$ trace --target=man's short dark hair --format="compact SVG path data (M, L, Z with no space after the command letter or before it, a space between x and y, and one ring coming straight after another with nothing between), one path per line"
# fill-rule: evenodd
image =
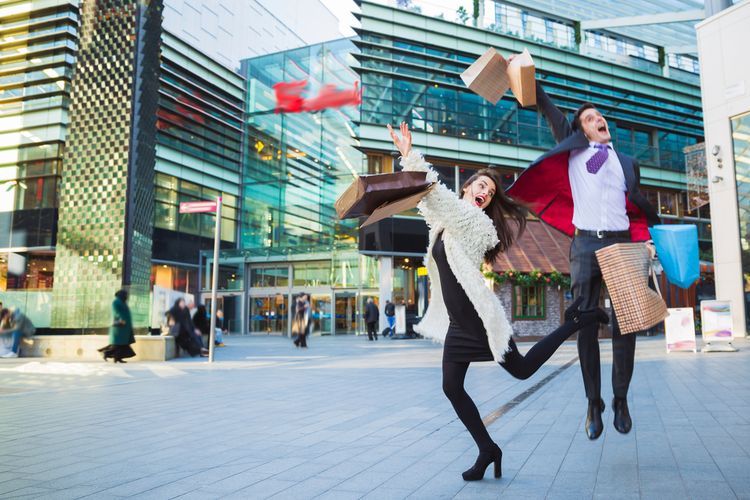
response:
M577 131L581 129L581 125L580 118L584 111L588 109L596 109L596 107L593 103L589 102L585 102L579 107L575 113L572 125L573 131Z

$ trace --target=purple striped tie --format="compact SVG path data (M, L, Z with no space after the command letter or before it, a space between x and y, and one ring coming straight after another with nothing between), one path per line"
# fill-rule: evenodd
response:
M587 160L586 165L587 171L592 174L596 174L600 169L606 161L608 157L608 146L605 144L595 144L594 146L597 150L594 155L593 155Z

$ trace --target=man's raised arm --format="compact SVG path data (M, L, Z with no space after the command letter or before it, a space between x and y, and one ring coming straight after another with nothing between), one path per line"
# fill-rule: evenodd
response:
M557 144L574 133L571 126L564 114L557 108L543 89L541 84L537 79L536 84L536 90L537 110L543 114L551 130Z

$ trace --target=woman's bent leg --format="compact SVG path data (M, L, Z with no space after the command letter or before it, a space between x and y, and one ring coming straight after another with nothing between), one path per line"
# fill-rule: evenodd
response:
M582 312L577 310L580 299L566 310L566 322L532 346L525 356L521 354L512 338L509 342L509 349L500 365L504 368L513 376L520 379L526 379L535 373L571 335L585 326L598 322L608 322L608 317L603 311L597 310Z
M457 415L470 433L480 451L490 449L495 446L483 422L476 406L464 388L464 381L469 366L469 362L452 362L444 360L442 365L443 381L443 391L450 401Z

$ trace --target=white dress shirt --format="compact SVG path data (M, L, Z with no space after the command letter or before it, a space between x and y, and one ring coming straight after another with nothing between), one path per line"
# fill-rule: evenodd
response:
M626 213L626 184L622 166L611 144L608 143L608 158L596 174L589 173L585 164L598 150L593 146L597 143L591 142L588 148L571 151L569 158L569 178L571 186L574 208L573 223L576 228L585 230L623 231L629 229L630 223Z

